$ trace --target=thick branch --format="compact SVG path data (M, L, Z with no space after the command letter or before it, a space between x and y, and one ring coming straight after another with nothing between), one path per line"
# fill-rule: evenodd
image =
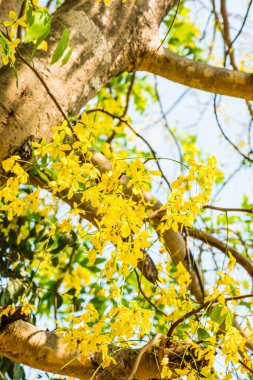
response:
M68 351L58 335L54 333L40 330L39 328L22 320L18 320L5 326L0 332L0 355L15 361L43 371L54 373L77 378L84 380L89 380L101 364L101 355L91 352L86 358L82 358L82 363L80 360L80 352ZM94 380L125 380L133 367L138 350L125 349L119 350L115 347L111 347L112 356L121 364L104 370L99 369ZM149 378L159 378L159 372L155 355L151 353L145 352L139 364L136 375L139 380L145 380ZM114 350L117 354L113 354Z
M116 364L112 364L104 369L101 367L102 358L100 353L91 352L85 357L81 357L81 353L77 351L67 351L66 344L62 344L60 336L55 333L44 331L33 325L22 320L17 320L6 325L0 332L0 354L10 359L37 369L44 371L66 376L74 377L83 380L93 379L94 380L126 380L133 377L133 372L135 372L135 378L139 380L160 379L160 370L159 366L165 353L169 362L169 367L172 371L174 375L177 369L184 368L186 364L191 364L194 368L198 367L200 370L206 362L196 357L195 348L191 344L179 340L175 341L171 340L169 345L165 349L166 337L162 337L159 347L153 347L152 350L147 351L161 336L161 334L155 336L147 345L140 349L122 348L113 345L109 345L109 355L116 359Z
M147 71L175 82L191 87L205 91L249 100L253 100L253 74L229 70L224 68L216 67L182 57L166 49L161 48L157 50L157 45L153 45L145 56L139 63L137 69Z

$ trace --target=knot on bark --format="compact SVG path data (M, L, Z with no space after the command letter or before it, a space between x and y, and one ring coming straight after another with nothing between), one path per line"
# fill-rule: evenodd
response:
M10 150L10 154L12 155L16 155L20 156L22 160L30 160L32 157L32 142L38 142L38 143L42 140L39 138L37 138L33 135L31 135L27 137L19 147L14 147Z

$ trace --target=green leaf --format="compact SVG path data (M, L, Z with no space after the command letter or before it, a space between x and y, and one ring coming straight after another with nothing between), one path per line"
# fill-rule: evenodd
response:
M2 47L5 54L9 57L10 57L10 48L7 40L3 35L1 31L0 32L0 43Z
M190 325L186 323L182 323L177 327L177 331L189 331L190 327Z
M53 54L51 64L52 65L58 61L62 56L68 45L69 37L69 29L65 28L61 37Z
M220 304L216 305L213 309L211 316L211 320L214 322L218 323L219 324L223 323L226 317L226 315L222 315L221 317L221 312L222 308Z
M226 315L225 321L225 325L227 331L231 326L233 322L234 317L231 311L228 308L228 311Z
M198 328L197 333L198 340L204 340L209 338L210 336L210 335L206 330L202 328Z
M63 302L63 297L57 293L57 297L56 295L57 301L57 308L60 308L62 306Z
M33 13L33 9L30 3L28 3L28 7L26 16L27 18L27 24L30 25L32 24L34 20Z
M51 29L51 18L50 14L46 11L37 11L32 14L31 16L31 13L28 19L28 23L25 36L25 42L38 42L39 38L42 42L41 38L45 39L49 33Z
M38 38L36 43L35 44L34 48L32 52L32 56L33 58L36 52L38 47L45 38L46 38L48 34L47 32L42 35L42 36Z
M73 51L73 47L72 47L65 56L62 61L61 67L65 65L69 60L71 56Z
M48 183L49 181L48 177L44 174L41 170L37 169L38 174L40 177L42 179Z
M49 180L47 176L44 172L40 170L38 166L35 166L31 167L31 168L29 172L32 174L30 175L39 175L39 177L45 181L47 184L49 181Z

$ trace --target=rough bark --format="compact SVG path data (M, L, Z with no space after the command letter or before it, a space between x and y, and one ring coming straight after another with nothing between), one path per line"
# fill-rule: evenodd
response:
M153 35L158 33L159 24L169 8L169 4L173 5L174 1L165 1L159 4L154 0L139 0L131 1L126 5L119 0L113 1L110 7L92 0L67 0L56 13L54 20L61 20L53 22L52 31L48 39L48 52L38 52L34 60L34 66L48 86L64 111L68 114L75 114L110 80L122 72L133 69L137 58L143 55ZM27 65L17 57L17 65L19 80L19 86L17 90L14 75L9 67L4 67L0 72L0 140L1 146L0 161L11 153L14 147L19 147L30 135L50 140L52 126L62 122L62 116L40 81ZM62 25L70 29L70 41L69 45L74 47L74 51L69 61L64 67L60 67L60 63L50 66L52 54L63 31Z
M67 345L62 343L59 335L48 331L44 331L33 325L21 320L9 324L2 330L0 330L0 355L15 361L43 371L78 378L82 380L89 380L102 362L100 354L91 352L89 356L81 359L80 352L76 351L70 351L66 349ZM123 349L119 351L115 348L111 347L112 354L120 365L109 367L104 371L100 368L93 380L126 380L134 364L135 359L139 350ZM156 358L154 354L146 352L141 359L136 375L139 380L145 380L149 378L159 378L159 371ZM113 355L113 351L118 352Z
M174 81L204 90L243 98L252 99L253 75L210 66L180 57L162 48L157 50L159 45L158 28L160 22L166 13L175 1L166 0L158 2L154 0L140 0L132 1L126 6L119 0L114 1L110 7L106 7L103 3L98 3L93 0L67 0L55 15L62 23L54 22L51 35L48 39L48 52L39 52L34 59L34 65L58 101L65 112L70 114L78 112L81 107L96 94L103 85L123 71L135 69L149 71ZM50 141L51 133L51 127L61 122L62 116L40 81L23 62L18 59L17 64L19 79L19 86L17 90L14 75L9 67L4 67L0 73L0 140L1 146L0 161L12 153L14 147L19 147L29 136L33 135L38 138L43 137ZM58 64L50 66L51 57L63 29L62 25L70 28L71 32L70 45L76 47L68 64L63 67Z
M66 345L61 342L60 336L55 333L42 330L22 320L18 320L5 326L4 330L0 330L0 354L10 359L44 371L73 377L85 380L128 380L133 368L136 369L134 379L143 380L151 379L156 380L161 378L160 373L161 369L160 364L164 355L168 358L170 369L173 374L171 378L178 378L177 369L182 369L187 364L195 368L196 364L201 369L205 364L205 360L199 359L195 351L195 347L189 343L179 340L171 341L166 348L166 336L162 336L156 347L153 347L152 340L148 342L149 350L142 351L142 349L119 348L115 345L109 345L109 355L116 359L117 365L111 365L103 369L101 365L102 357L100 353L90 352L87 357L82 357L80 352L67 350ZM136 360L140 352L140 361Z

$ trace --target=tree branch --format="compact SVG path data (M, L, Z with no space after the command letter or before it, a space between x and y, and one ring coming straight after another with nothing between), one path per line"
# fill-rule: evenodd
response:
M134 377L140 364L140 361L142 357L145 353L161 339L163 335L161 334L156 334L146 345L142 347L137 356L132 370L127 380L133 380Z
M216 248L228 256L228 252L230 252L233 257L235 258L236 262L242 266L248 273L253 279L253 264L248 258L241 254L231 247L221 241L214 236L206 232L195 229L189 229L189 235L193 238L200 240L209 245Z
M60 336L55 333L44 331L33 325L22 320L18 320L7 325L0 331L0 355L15 361L43 371L78 378L82 380L89 380L102 362L102 358L100 354L91 352L86 358L81 358L80 352L67 350L66 344L61 343ZM125 349L120 349L116 347L110 347L111 354L120 365L110 366L103 371L102 367L97 372L99 380L125 380L133 367L139 350ZM149 378L159 378L159 370L155 355L146 351L142 356L137 371L136 376L141 380L145 380Z
M237 263L241 265L249 274L253 279L253 264L248 258L241 254L231 247L221 241L214 236L204 231L193 228L188 229L189 236L193 237L192 238L200 240L209 245L216 248L228 256L229 251L235 259ZM166 213L166 209L161 208L155 211L149 215L149 219L158 218L159 216L160 220ZM230 209L218 208L207 205L202 208L212 208L216 210L227 211L242 211L242 209Z
M238 71L234 71L223 68L213 66L185 58L173 53L167 49L162 48L158 50L156 44L153 44L149 51L147 53L137 66L137 69L150 72L175 82L191 87L205 91L249 100L253 100L253 74Z
M165 354L168 359L169 367L175 375L177 369L184 368L186 363L196 366L200 369L205 363L197 358L195 354L195 347L191 347L191 343L170 340L170 344L165 349L166 338L159 347L154 347L148 351L162 335L158 334L140 349L122 348L113 345L109 345L109 355L115 359L117 364L113 364L103 369L101 365L103 356L99 353L90 352L86 357L82 357L80 351L71 351L67 350L67 345L61 342L61 337L53 332L44 331L33 325L22 320L17 320L8 324L0 330L0 355L9 358L9 359L36 369L56 374L78 378L82 380L89 380L92 378L95 380L126 380L134 376L139 380L146 380L151 378L154 380L160 379L160 364Z
M205 205L204 204L203 209L209 209L218 211L227 212L237 212L248 213L253 214L253 208L248 209L244 208L231 208L221 207L210 205Z

